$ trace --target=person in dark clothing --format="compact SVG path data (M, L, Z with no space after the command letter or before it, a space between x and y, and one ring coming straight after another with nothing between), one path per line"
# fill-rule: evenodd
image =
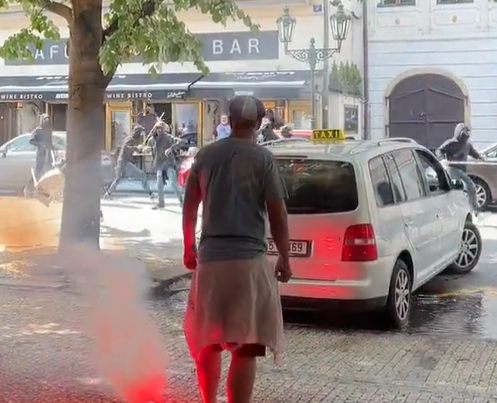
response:
M281 136L284 138L291 138L293 135L289 126L286 125L281 128Z
M273 130L277 128L277 126L275 114L273 110L271 109L267 109L265 114L265 118L269 121Z
M144 127L145 133L150 133L153 128L159 119L157 115L155 113L150 105L148 105L143 112L140 112L137 117L137 124Z
M467 167L465 163L470 156L476 159L483 160L483 158L473 146L470 140L470 128L462 122L456 125L454 132L454 137L445 141L437 150L437 154L444 157L451 163L447 168L450 176L455 179L460 179L465 183L468 194L474 213L477 214L479 208L477 199L476 188L472 180L466 173ZM457 162L462 162L461 164L457 164Z
M261 142L265 142L274 140L278 140L279 138L276 134L269 119L264 119L261 125L261 127L259 131L260 135L260 138Z
M35 184L35 180L38 181L47 170L51 168L53 162L52 153L53 149L52 138L52 130L50 116L46 114L42 114L40 117L39 125L36 127L31 136L30 143L36 147L36 160L34 170L35 178L31 177L24 191L26 196L33 192Z
M105 197L110 197L121 180L125 178L131 178L131 177L140 179L144 190L148 192L151 199L153 195L148 184L147 175L139 168L134 163L133 154L139 150L142 141L142 137L145 132L144 126L139 125L135 125L132 135L125 138L124 142L119 152L116 169L116 177L107 191Z
M151 137L148 143L152 148L154 168L156 170L158 197L157 203L152 209L159 209L164 208L164 181L167 177L170 183L182 207L183 201L183 194L177 183L177 167L175 153L182 145L175 137L168 133L168 126L163 122L158 122L151 132Z

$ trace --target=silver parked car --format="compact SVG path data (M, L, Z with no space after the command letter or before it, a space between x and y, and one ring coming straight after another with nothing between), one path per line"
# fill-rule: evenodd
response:
M31 133L26 133L12 139L0 147L0 195L21 194L31 177L31 169L35 166L36 152L35 146L30 143ZM66 132L55 131L53 134L53 142L55 158L57 160L64 158L66 149L67 139ZM102 178L105 183L113 178L113 162L111 156L106 152L102 152Z

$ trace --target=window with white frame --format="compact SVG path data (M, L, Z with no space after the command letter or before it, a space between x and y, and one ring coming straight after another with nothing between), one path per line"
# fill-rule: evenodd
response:
M394 6L412 6L416 4L416 0L381 0L378 5L381 6L387 7Z
M437 4L441 5L446 4L457 4L468 3L472 3L475 1L473 0L437 0Z

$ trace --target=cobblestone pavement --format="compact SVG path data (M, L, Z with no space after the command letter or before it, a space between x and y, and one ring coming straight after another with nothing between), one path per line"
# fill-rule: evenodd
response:
M484 217L480 226L487 227L483 263L470 277L457 279L455 292L451 281L442 279L444 287L437 284L440 296L447 302L442 309L435 307L438 317L422 315L413 318L419 327L434 328L447 321L460 322L460 328L447 325L443 335L369 332L321 328L311 321L308 325L286 325L287 348L279 366L274 366L270 358L261 361L254 403L332 403L484 403L497 402L497 343L476 338L461 332L478 333L473 328L487 327L496 314L496 293L487 289L496 286L493 268L495 263L494 247L497 243L497 223ZM37 287L30 287L16 279L26 273L19 261L16 267L7 267L12 281L0 281L0 403L108 403L117 401L95 367L93 340L85 325L86 319L94 315L95 306L90 304L76 284L69 282L56 283L61 268L55 267L43 271L46 284L37 279ZM167 210L155 212L149 209L150 203L142 198L136 200L116 201L111 205L104 205L103 242L111 240L131 256L147 261L170 261L157 270L171 274L167 267L180 271L181 245L179 241L179 209L173 205ZM181 293L167 300L155 299L146 302L146 310L161 332L163 350L166 354L167 384L164 403L199 403L192 364L189 359L182 331L182 316L185 294ZM130 327L123 328L123 336L143 337L142 327L133 322L132 315L116 300L115 308L121 307ZM39 221L29 238L21 227L13 238L36 245L36 231L46 232L47 225ZM468 280L474 287L468 289ZM131 342L128 351L135 348Z
M457 336L441 338L389 333L351 333L290 325L286 329L287 349L279 366L274 366L271 359L261 361L254 403L300 402L372 403L461 403L465 402L478 403L497 402L497 344L493 342L463 338ZM91 339L84 332L82 322L89 309L73 289L45 292L38 290L28 292L2 287L0 302L1 344L0 401L5 403L102 402L114 401L110 390L100 379L92 364ZM167 386L163 402L192 403L198 402L193 369L182 334L182 312L184 308L184 295L177 295L171 300L154 300L147 303L147 311L160 329L164 349L167 355Z

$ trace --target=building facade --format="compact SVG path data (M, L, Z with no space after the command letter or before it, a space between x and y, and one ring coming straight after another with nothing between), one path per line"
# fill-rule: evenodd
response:
M482 148L487 144L495 142L495 133L497 129L497 84L496 77L497 43L497 2L489 0L385 0L368 2L368 26L369 48L368 57L370 133L371 138L394 137L411 137L431 148L436 148L447 138L452 136L455 123L465 122L471 127L475 144Z
M310 125L309 66L287 55L279 39L276 22L286 4L297 21L291 49L307 48L312 35L316 40L316 47L323 47L324 25L322 3L305 0L278 1L256 0L244 0L239 3L260 27L259 32L249 32L241 21L231 22L226 26L215 24L207 17L195 11L184 12L180 17L203 44L203 55L212 73L203 78L190 63L173 63L164 65L160 74L155 77L148 75L148 68L138 61L121 65L107 91L105 108L107 120L105 131L107 148L114 148L130 130L135 117L145 103L153 105L156 113L176 127L183 125L193 127L205 141L211 137L220 114L226 111L226 100L237 94L250 94L258 97L284 121L293 123L296 128L306 128ZM55 129L65 130L67 94L67 64L66 39L58 41L45 41L41 50L32 50L34 63L17 60L0 60L0 112L7 137L30 130L40 111L47 111L53 117ZM361 102L347 94L332 95L327 112L331 126L341 127L347 124L359 133L361 122L348 122L360 117ZM334 55L337 62L352 62L362 68L362 23L353 19L347 40L343 44L341 53ZM21 11L11 10L0 15L0 41L6 39L27 23ZM68 33L62 21L54 17L63 38L67 38ZM358 11L362 7L354 2L344 2L347 10ZM319 63L317 83L321 83L323 64ZM319 112L318 121L323 117ZM318 94L317 102L322 101ZM332 38L329 46L334 45Z

